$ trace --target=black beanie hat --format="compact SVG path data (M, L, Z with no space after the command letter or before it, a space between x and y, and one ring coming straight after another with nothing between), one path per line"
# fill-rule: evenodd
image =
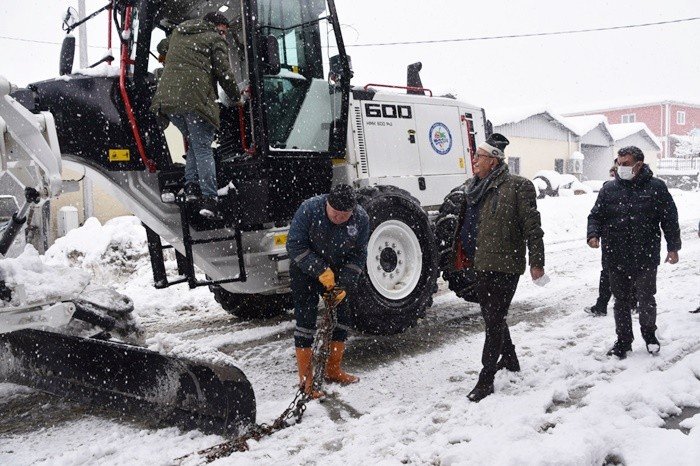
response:
M505 157L504 151L506 146L509 144L509 140L506 137L499 133L493 133L486 141L478 147L488 152L492 156L500 159L504 159Z
M341 211L349 211L353 210L357 203L355 193L353 188L346 184L338 184L332 188L327 199L332 208Z
M229 25L229 20L220 12L216 11L212 12L206 14L203 18L204 20L212 23L215 25Z

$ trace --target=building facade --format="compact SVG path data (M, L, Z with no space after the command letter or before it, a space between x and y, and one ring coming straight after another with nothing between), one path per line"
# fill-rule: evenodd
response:
M591 115L600 114L606 116L610 124L645 123L652 133L660 138L662 146L661 157L674 156L674 147L669 137L673 135L686 135L696 128L700 128L700 104L672 101L660 101L641 104L597 109L565 114L569 116Z

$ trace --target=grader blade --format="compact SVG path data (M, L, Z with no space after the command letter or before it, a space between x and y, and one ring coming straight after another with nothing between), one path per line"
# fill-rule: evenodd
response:
M166 356L143 348L110 341L82 338L33 329L25 329L0 335L0 380L31 386L37 389L132 417L146 416L150 421L157 419L166 425L176 425L186 429L195 428L224 435L236 435L255 421L256 409L254 393L250 383L241 370L235 367L196 363L184 359Z

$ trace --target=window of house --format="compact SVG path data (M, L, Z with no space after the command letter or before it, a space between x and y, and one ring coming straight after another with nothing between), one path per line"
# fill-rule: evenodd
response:
M563 174L564 170L564 159L555 159L554 162L554 170L558 173Z
M686 115L685 111L677 111L677 124L680 125L685 125L686 121Z
M519 175L520 173L520 157L515 157L509 156L508 158L508 162L509 172L513 174Z
M632 123L636 121L636 115L633 113L629 114L623 114L621 117L621 123Z

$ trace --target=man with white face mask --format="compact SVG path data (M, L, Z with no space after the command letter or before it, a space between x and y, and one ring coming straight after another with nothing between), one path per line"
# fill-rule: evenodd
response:
M637 290L638 307L641 332L648 351L653 354L659 351L660 344L656 336L656 276L660 258L661 230L664 235L667 245L666 262L674 264L679 261L678 255L681 245L677 208L664 182L654 176L648 165L644 163L644 153L633 145L619 150L617 159L618 167L615 179L603 185L588 218L587 240L590 247L595 248L602 246L604 259L608 265L610 285L615 300L614 311L617 339L608 356L616 355L622 360L630 350L633 339L631 312L634 299L633 287Z

